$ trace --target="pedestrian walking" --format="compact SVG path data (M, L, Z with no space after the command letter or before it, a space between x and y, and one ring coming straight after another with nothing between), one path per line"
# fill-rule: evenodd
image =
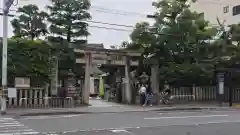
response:
M146 98L144 103L143 106L148 106L146 105L152 106L153 93L149 92L151 93L147 93L146 96Z
M168 83L167 82L166 80L164 83L164 88L162 92L163 94L161 101L162 103L167 104L169 101L171 97L171 93L172 93Z
M144 105L146 98L146 93L147 91L146 86L142 85L141 86L139 90L140 100L140 104L143 105Z

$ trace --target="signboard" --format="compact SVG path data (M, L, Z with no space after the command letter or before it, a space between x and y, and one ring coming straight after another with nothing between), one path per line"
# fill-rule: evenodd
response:
M30 86L30 79L28 78L20 77L16 77L15 80L15 87L20 87L29 88Z
M67 96L70 97L80 96L80 89L76 89L76 87L68 87L67 91L68 89Z
M8 97L11 98L16 98L17 96L17 89L15 88L8 88Z
M218 83L219 87L218 85L219 89L219 94L224 94L224 74L222 73L218 73Z

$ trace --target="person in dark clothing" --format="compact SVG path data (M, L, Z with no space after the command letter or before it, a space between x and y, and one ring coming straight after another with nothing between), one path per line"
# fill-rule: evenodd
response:
M164 90L163 91L165 94L163 99L163 103L168 103L170 99L171 95L171 90L168 83L166 81L164 85Z
M147 105L152 106L152 103L153 93L151 89L151 85L149 80L148 83L146 86L146 95L144 105L145 107Z
M165 92L169 95L171 95L171 90L168 83L166 82L165 81L164 88L164 92Z

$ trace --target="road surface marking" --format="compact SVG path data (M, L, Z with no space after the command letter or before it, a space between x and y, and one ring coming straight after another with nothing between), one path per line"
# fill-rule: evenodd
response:
M173 114L195 114L198 113L198 112L166 112L167 113L163 112L163 113L158 113L159 115L173 115ZM200 112L199 112L200 113Z
M150 120L165 119L179 119L194 118L200 118L215 117L226 117L230 115L202 115L200 116L179 116L165 117L159 117L145 118L143 119Z
M4 118L0 117L0 135L26 135L35 134L35 135L39 133L37 132L36 132L32 129L30 129L16 120L12 118Z
M223 120L221 120L217 121L203 122L197 123L193 123L177 124L160 125L152 126L146 126L130 127L126 127L114 128L110 128L94 129L80 130L78 129L67 131L62 132L65 134L70 133L83 132L96 131L96 132L103 131L107 131L105 130L111 131L116 133L122 131L126 130L126 131L130 129L148 128L161 127L176 126L191 126L193 125L198 126L212 124L218 124L233 123L240 123L240 120L227 121ZM120 129L122 130L119 130Z
M130 132L124 129L116 129L114 130L110 130L111 132L118 133L122 133L122 132L132 135L137 135L135 134Z
M11 133L7 133L1 134L0 132L0 135L37 135L39 133L37 132L22 132L24 133L20 132L22 133L17 133L13 134Z
M109 130L112 132L116 133L125 132L129 132L127 130L121 129L117 129L113 130Z
M84 115L82 114L78 114L80 115L67 115L53 116L33 116L21 118L23 120L36 120L47 119L51 119L66 118L70 118Z
M0 129L4 127L14 127L12 126L17 127L25 126L22 124L18 124L6 125L1 125L0 123Z

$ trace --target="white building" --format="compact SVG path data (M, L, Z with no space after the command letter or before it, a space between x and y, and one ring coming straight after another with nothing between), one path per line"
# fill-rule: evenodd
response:
M211 21L209 22L214 25L219 23L217 21L217 16L221 22L225 21L225 25L240 23L240 0L194 0L197 2L191 2L191 9L198 12L199 13L204 13L205 20Z

